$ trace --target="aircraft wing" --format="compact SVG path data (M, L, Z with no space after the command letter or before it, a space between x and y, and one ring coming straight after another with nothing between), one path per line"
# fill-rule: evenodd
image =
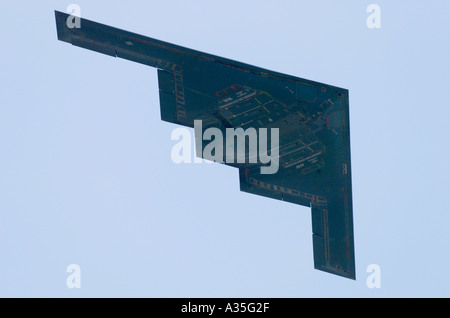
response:
M223 131L229 128L279 128L279 170L274 174L261 174L258 165L246 163L230 165L239 169L241 191L247 192L306 206L311 207L314 259L314 268L355 280L355 270L352 203L348 90L268 70L179 46L108 26L85 19L80 19L80 28L68 27L67 20L74 18L67 14L55 11L58 39L80 47L158 68L158 75L161 115L162 120L193 128L195 120L203 120L203 131L209 127L216 127Z

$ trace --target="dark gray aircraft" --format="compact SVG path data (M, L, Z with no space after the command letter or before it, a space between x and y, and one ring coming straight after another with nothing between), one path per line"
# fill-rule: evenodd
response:
M278 128L279 139L278 152L278 168L275 174L263 174L260 169L265 163L249 161L248 146L245 150L245 162L223 162L239 169L240 190L246 192L305 206L311 207L314 265L316 269L349 278L355 279L354 239L353 229L348 90L268 70L175 45L101 24L85 19L80 19L78 28L66 21L74 18L63 12L55 12L58 39L80 47L154 67L158 69L161 120L194 128L194 121L201 120L203 124L201 133L214 126L225 134L227 129L269 129ZM200 155L206 146L196 137L196 144L200 143Z

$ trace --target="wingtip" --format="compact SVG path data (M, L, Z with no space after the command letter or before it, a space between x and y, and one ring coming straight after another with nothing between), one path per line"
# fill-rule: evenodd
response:
M68 15L67 13L62 12L55 10L54 9L57 34L57 38L58 40L66 42L71 43L70 39L70 35L67 33L68 29L66 26L66 22Z

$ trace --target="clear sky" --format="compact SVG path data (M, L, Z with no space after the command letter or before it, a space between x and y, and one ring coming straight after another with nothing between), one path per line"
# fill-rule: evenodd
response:
M178 126L160 121L157 73L153 68L81 49L57 40L53 10L66 11L69 1L0 1L0 25L0 207L0 296L7 297L450 297L450 238L449 169L450 1L442 1L156 1L75 1L85 18L180 45L284 73L349 89L351 130L355 246L357 281L349 280L313 269L310 208L239 192L238 170L217 164L174 164L171 159L171 132ZM368 29L366 7L373 2L381 7L381 28ZM66 267L76 263L81 269L81 288L68 289ZM381 270L381 288L367 288L368 265L377 264Z

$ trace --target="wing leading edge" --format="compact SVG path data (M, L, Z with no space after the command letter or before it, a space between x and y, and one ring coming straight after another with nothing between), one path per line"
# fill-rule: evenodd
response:
M225 128L279 128L280 133L279 152L279 171L273 175L260 173L257 165L247 164L229 164L239 169L241 191L311 207L314 268L355 280L354 238L353 231L350 147L348 90L268 70L168 43L87 20L81 19L80 28L67 27L68 14L55 11L58 39L80 47L158 68L161 120L192 127L198 118L205 124L203 130L214 126L225 132Z

